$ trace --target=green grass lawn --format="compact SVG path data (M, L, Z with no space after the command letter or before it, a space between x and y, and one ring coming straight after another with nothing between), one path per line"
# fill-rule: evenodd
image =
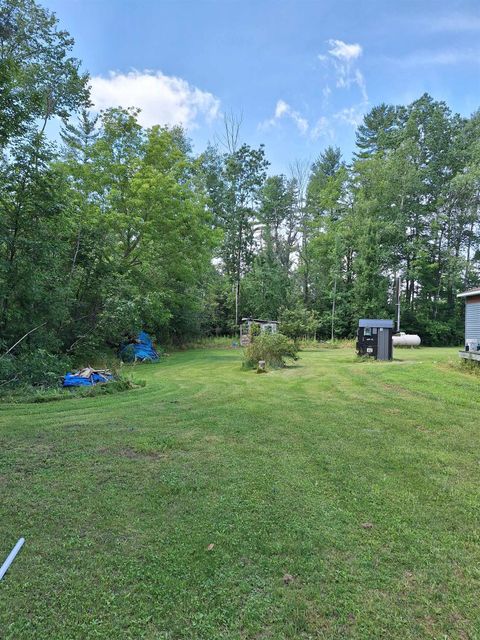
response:
M42 404L4 405L0 408L0 564L21 535L27 542L0 585L0 637L4 640L43 639L280 640L285 638L480 639L480 413L480 378L460 372L447 363L456 359L455 349L398 350L393 363L357 362L349 349L304 352L295 367L259 375L240 369L241 352L228 350L200 350L177 353L157 364L135 368L136 377L147 380L147 387L115 395Z

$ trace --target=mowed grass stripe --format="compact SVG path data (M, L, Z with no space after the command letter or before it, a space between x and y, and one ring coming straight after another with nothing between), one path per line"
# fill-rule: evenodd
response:
M0 627L5 638L285 639L289 638L475 638L480 625L478 597L480 559L478 526L479 434L475 414L478 380L447 366L454 349L399 350L393 363L358 363L350 350L305 352L295 367L261 376L240 369L241 353L231 350L178 352L157 365L133 368L133 376L147 380L147 387L118 395L37 405L3 406L0 415L0 487L1 492L0 553L6 555L20 534L28 541L0 588Z

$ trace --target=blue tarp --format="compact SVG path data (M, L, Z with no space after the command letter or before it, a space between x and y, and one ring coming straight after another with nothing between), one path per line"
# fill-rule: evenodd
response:
M120 355L122 356L127 349L133 348L133 352L136 360L145 361L155 361L159 359L159 356L157 352L154 348L153 343L149 335L145 331L140 331L135 340L129 343L123 344L120 349Z
M100 383L105 383L113 380L113 375L107 372L101 372L90 369L85 369L73 373L67 372L63 379L63 387L89 386L93 386Z

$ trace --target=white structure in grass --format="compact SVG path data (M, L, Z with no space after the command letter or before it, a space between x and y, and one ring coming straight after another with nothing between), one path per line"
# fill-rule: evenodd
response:
M9 568L18 553L26 540L23 537L18 540L16 544L8 556L3 564L0 568L0 580L1 580Z
M458 294L457 297L465 299L465 331L464 350L459 353L460 357L467 359L480 361L480 288L477 288Z
M251 328L253 324L258 325L261 333L276 333L278 329L278 321L257 319L250 317L242 318L242 323L240 326L240 342L241 346L249 346L251 339Z
M416 334L408 334L401 332L396 335L394 334L392 338L394 348L395 347L402 347L406 346L415 347L420 346L421 342L420 336Z

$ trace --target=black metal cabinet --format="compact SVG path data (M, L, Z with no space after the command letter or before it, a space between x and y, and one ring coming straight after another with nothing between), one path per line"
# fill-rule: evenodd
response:
M393 356L393 330L394 324L392 320L376 319L360 319L357 334L357 340L356 347L358 355L372 357L378 360L391 360Z

